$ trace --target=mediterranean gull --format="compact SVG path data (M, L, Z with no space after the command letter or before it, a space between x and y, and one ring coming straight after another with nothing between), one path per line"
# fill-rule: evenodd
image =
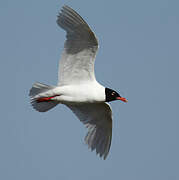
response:
M88 128L88 132L85 138L86 143L91 150L95 149L97 154L105 159L109 152L112 136L112 113L110 105L106 102L117 100L127 102L127 99L123 98L114 90L106 88L97 82L94 71L94 64L95 58L98 48L98 41L94 34L88 25L78 13L68 6L64 5L62 8L57 19L57 24L66 31L66 39L61 59L59 63L58 84L57 86L51 86L37 82L33 84L29 94L33 108L40 112L45 112L56 106L58 104L63 104L70 108L83 124Z

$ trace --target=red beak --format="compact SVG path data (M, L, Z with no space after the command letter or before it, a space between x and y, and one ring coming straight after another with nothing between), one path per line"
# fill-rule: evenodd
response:
M128 102L128 100L126 98L122 97L118 97L115 99L120 100L124 102Z

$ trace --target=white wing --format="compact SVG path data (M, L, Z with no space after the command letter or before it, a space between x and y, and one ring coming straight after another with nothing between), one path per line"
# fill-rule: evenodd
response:
M110 148L112 136L112 112L110 107L109 104L105 103L98 103L94 104L76 105L68 106L76 115L86 126L88 128L88 132L85 138L85 141L88 146L92 150L96 149L96 153L98 154L99 152L100 157L104 156L104 160L107 156Z
M95 80L94 67L94 62L96 54L98 47L98 43L96 38L94 34L91 30L87 23L83 20L81 16L68 6L64 6L59 14L57 21L57 24L66 31L67 35L66 36L67 39L64 46L64 51L63 51L61 59L59 63L59 67L58 84L60 83L60 85L65 84L72 84L79 83L84 81L88 81Z

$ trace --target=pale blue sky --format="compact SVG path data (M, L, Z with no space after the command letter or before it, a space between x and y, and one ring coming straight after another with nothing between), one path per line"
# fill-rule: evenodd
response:
M179 9L179 0L132 0L100 1L92 0L88 1L80 0L59 1L33 0L29 1L23 0L0 0L0 71L1 93L0 144L0 180L56 180L60 179L67 180L75 179L92 180L107 180L111 179L132 180L179 180L179 175L179 107L178 103L179 97ZM56 25L56 15L64 4L71 6L86 20L98 37L100 45L95 66L97 80L105 86L116 90L130 101L126 104L118 102L111 103L113 110L113 136L111 149L108 157L105 161L96 156L94 152L89 151L83 140L87 130L69 109L61 105L46 113L39 113L33 110L29 102L28 92L35 81L55 85L57 81L58 61L63 48L65 37L65 32Z

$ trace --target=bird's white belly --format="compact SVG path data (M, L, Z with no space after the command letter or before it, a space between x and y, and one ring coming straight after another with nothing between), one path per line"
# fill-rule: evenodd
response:
M104 102L105 100L105 89L103 86L99 85L87 84L89 85L73 85L57 87L56 90L55 90L58 95L59 93L59 96L57 96L53 99L59 101L60 103L67 104L74 104L85 103L89 103Z

